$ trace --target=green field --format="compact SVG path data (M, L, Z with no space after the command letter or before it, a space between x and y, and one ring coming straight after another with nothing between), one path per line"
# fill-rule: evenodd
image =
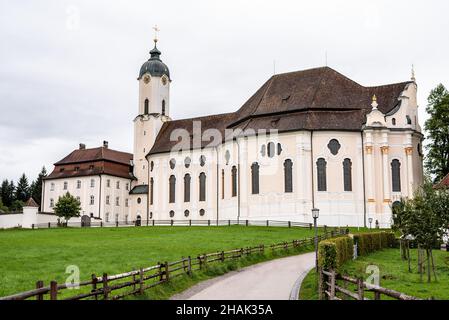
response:
M449 299L449 252L434 250L434 255L438 282L427 283L425 274L424 274L422 283L417 269L417 250L411 249L412 267L412 272L408 272L408 266L407 261L401 260L399 249L387 249L365 256L359 257L357 260L346 263L342 268L341 273L365 278L369 275L365 273L367 265L375 265L379 267L380 275L380 286L402 292L406 294L426 299L432 297L436 299ZM318 299L317 290L317 282L315 272L311 272L303 282L300 293L300 299L309 300L313 300Z
M268 245L273 243L303 238L313 236L313 231L306 228L225 226L221 227L155 227L103 228L79 228L28 230L0 230L0 297L25 290L33 289L37 280L43 280L47 285L50 280L55 280L59 283L64 282L68 275L65 271L67 266L74 265L79 267L81 280L88 280L93 273L100 275L104 273L115 274L141 267L151 266L158 262L177 260L183 256L195 256L202 253L212 252L262 244Z

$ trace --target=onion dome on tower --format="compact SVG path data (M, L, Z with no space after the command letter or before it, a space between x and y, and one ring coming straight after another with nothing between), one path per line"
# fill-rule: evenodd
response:
M150 55L151 55L148 61L147 61L141 66L139 74L138 81L144 74L148 73L152 76L161 77L165 74L170 80L170 75L169 70L166 64L164 64L160 58L161 53L158 49L156 45L157 44L157 40L155 37L154 42L154 48L150 51Z

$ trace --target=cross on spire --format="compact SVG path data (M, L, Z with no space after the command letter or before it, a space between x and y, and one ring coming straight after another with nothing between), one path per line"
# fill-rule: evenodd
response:
M156 24L153 28L154 32L154 39L153 39L156 44L158 40L157 35L158 37L158 33L160 30Z

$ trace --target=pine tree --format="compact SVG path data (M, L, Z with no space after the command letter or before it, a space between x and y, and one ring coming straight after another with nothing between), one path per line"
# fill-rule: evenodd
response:
M14 185L13 181L9 181L6 179L2 181L0 195L1 196L3 203L4 206L9 207L10 207L14 199Z
M40 205L42 196L42 187L43 179L47 176L47 172L45 167L42 167L42 169L38 176L36 180L31 183L30 189L31 195L36 202Z
M426 158L425 165L427 170L434 178L434 182L439 182L443 177L449 173L449 91L441 84L432 90L428 98L428 105L426 110L430 117L425 123L425 129L428 133L427 139L429 140L428 148L428 154Z
M22 176L20 178L15 191L15 200L19 200L23 202L25 202L29 199L30 195L30 189L29 187L28 180L25 174L22 174Z

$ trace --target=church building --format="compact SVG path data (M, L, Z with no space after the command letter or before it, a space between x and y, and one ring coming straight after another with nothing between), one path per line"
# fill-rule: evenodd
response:
M235 112L178 120L171 119L170 90L171 79L169 68L162 62L156 39L148 61L143 64L138 75L139 97L134 122L134 150L132 155L110 149L106 146L92 149L80 148L56 164L53 172L44 180L43 207L50 212L59 194L78 186L84 213L105 221L111 219L126 220L276 220L306 222L312 222L311 208L320 208L319 224L334 226L365 226L369 220L377 222L381 228L391 224L391 207L402 197L411 197L423 180L422 135L418 120L417 85L414 77L409 81L372 87L363 86L328 67L324 67L273 75Z

